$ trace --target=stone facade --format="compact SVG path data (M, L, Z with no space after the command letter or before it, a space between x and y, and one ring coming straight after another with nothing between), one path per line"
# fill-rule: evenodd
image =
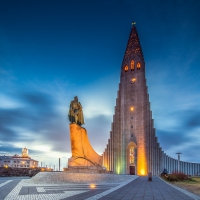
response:
M177 171L178 161L167 156L162 150L156 136L152 114L150 107L148 89L146 84L145 71L145 64L143 55L137 31L135 26L132 27L121 68L121 73L119 87L116 100L115 113L113 116L113 122L111 125L110 138L103 154L103 166L105 166L107 170L119 174L128 174L147 175L149 171L154 175L160 174L165 168L170 172ZM193 175L192 171L200 174L200 163L193 166L196 170L191 171L189 174ZM186 164L182 163L182 172L189 171ZM193 167L192 163L190 167Z

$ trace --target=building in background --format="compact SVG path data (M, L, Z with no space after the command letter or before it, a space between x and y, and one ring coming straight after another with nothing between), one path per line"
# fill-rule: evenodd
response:
M5 156L0 156L0 167L4 167L21 168L37 168L38 166L38 161L37 161L33 159L32 160L30 156L29 158L28 151L28 149L27 148L23 148L22 150L22 154L21 156L16 154L13 156L9 156L3 155Z

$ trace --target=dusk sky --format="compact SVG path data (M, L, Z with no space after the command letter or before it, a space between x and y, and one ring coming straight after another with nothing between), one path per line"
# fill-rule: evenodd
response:
M67 117L70 102L76 94L83 107L85 122L84 126L87 130L91 144L98 153L102 154L106 146L111 126L117 94L121 65L131 28L131 22L135 21L146 64L146 78L157 136L163 150L171 157L177 158L176 152L182 152L181 161L200 162L200 23L200 0L194 0L111 0L41 0L0 0L0 155L8 155L21 154L21 149L27 146L31 157L50 166L57 165L60 156L63 168L71 154L69 135L69 122Z

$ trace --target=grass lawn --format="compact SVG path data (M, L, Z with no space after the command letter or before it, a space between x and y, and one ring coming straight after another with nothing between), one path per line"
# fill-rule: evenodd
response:
M182 188L187 190L198 195L200 195L200 177L193 177L189 180L181 181L169 182L171 183Z

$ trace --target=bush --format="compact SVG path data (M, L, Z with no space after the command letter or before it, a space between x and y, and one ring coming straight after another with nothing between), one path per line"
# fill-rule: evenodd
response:
M179 172L174 172L171 174L169 174L164 177L166 180L171 181L181 181L188 180L188 176L185 174L181 172L177 173Z

